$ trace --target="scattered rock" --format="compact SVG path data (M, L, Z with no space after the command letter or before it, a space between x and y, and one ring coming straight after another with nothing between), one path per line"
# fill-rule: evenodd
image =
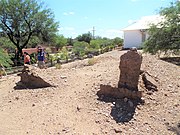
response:
M68 77L66 76L62 76L61 74L60 78L62 79L66 79Z
M119 129L114 129L115 133L121 133L123 132Z
M77 111L80 111L81 108L78 106L77 107Z
M19 100L19 97L15 97L16 100Z
M158 91L157 84L157 83L152 76L151 76L146 72L145 71L142 75L142 79L144 83L147 90L151 91L155 92L153 91Z
M95 120L95 124L96 123L100 124L100 121L99 120Z
M128 98L124 98L124 102L127 102L128 100Z
M130 107L133 107L134 106L132 101L129 100L128 103Z

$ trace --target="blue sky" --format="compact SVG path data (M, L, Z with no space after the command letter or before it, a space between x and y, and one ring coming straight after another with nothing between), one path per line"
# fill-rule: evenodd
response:
M98 36L112 38L119 37L123 38L123 33L121 30L129 25L134 21L139 19L144 16L154 15L158 14L161 7L166 7L170 6L170 2L174 1L175 3L175 0L43 0L49 9L50 7L53 12L54 12L56 21L60 21L59 33L65 36L66 37L70 37L74 38L80 35L85 33L90 32L92 33L93 25L95 28L95 36Z

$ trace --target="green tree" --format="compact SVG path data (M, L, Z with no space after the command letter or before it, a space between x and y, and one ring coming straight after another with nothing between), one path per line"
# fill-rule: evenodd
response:
M67 44L73 46L73 39L71 38L67 38Z
M56 48L60 49L59 48L61 49L62 47L67 45L67 39L62 35L57 35L54 37L54 41Z
M73 52L76 54L81 57L85 55L85 51L89 45L89 44L83 41L82 42L76 41L74 44L73 48Z
M174 53L176 54L180 52L180 24L179 26L180 18L180 1L178 1L174 3L171 3L171 6L166 8L162 8L160 12L160 15L164 17L164 21L163 19L159 24L155 25L152 25L148 32L150 36L149 36L148 40L144 43L143 48L145 52L148 52L152 54L161 53L163 53L162 52L166 54L169 53Z
M78 36L76 39L81 42L82 41L86 42L90 44L90 42L92 39L92 34L89 32Z
M101 40L91 40L89 48L98 49L100 49Z
M10 51L15 50L15 46L13 44L9 39L8 37L0 37L0 47L2 48Z
M12 64L13 64L8 54L9 53L6 53L1 47L0 49L0 64L1 64L6 67L9 67L11 63Z
M113 39L113 44L115 45L122 46L123 42L123 39L122 39L118 37L117 37Z
M42 42L37 36L32 36L29 41L27 45L24 47L30 47L35 48L38 44Z
M67 63L69 58L69 53L66 47L64 47L66 46L62 47L62 49L60 53L61 53L61 58L62 60L66 60Z
M37 36L43 40L49 42L47 41L51 40L52 35L56 32L58 27L58 23L54 21L54 16L51 10L44 7L43 3L40 3L35 0L0 0L0 32L5 33L13 44L17 47L18 51L17 54L18 57L21 53L22 55L22 50L28 43L32 37L33 36Z

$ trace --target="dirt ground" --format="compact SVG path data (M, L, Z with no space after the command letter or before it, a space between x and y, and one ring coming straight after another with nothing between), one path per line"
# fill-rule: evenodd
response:
M140 80L139 85L139 90L143 92L143 102L136 103L138 102L126 98L122 99L105 99L102 97L98 97L96 93L99 92L100 84L109 85L113 87L117 86L120 72L119 69L119 61L120 57L125 51L114 50L96 57L97 61L96 65L88 66L87 64L87 60L77 61L62 65L61 69L50 68L41 70L41 74L57 87L51 87L36 89L13 89L21 78L15 74L6 76L0 79L0 135L23 135L27 134L32 135L61 135L65 134L70 135L111 135L115 134L124 135L180 135L180 67L176 65L160 60L153 56L144 54L141 69L147 71L152 76L153 76L158 84L158 91L150 91L146 90ZM121 116L132 116L126 121L121 121ZM129 106L134 109L134 112L128 112ZM127 115L123 115L125 111Z

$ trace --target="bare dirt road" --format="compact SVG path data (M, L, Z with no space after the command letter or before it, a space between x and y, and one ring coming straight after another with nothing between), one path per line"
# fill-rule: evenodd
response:
M16 74L7 76L0 79L0 135L23 135L27 134L32 135L65 135L105 135L103 134L111 135L115 134L126 135L176 135L180 135L180 67L155 58L154 56L148 55L143 55L143 61L141 69L147 71L150 75L154 77L158 84L158 91L154 91L154 92L146 90L140 80L139 85L139 90L143 92L143 97L144 103L137 103L130 99L113 99L105 100L95 94L99 91L100 84L109 85L115 87L118 83L120 71L119 70L119 62L120 56L126 51L119 51L115 50L96 57L97 63L91 66L87 66L87 60L78 61L62 65L61 69L50 68L40 70L41 74L56 86L38 89L19 89L15 90L14 88L20 79ZM128 116L132 116L126 122L122 122L120 119L125 111ZM134 112L128 112L127 108L130 107L134 108ZM127 102L126 108L122 106Z

